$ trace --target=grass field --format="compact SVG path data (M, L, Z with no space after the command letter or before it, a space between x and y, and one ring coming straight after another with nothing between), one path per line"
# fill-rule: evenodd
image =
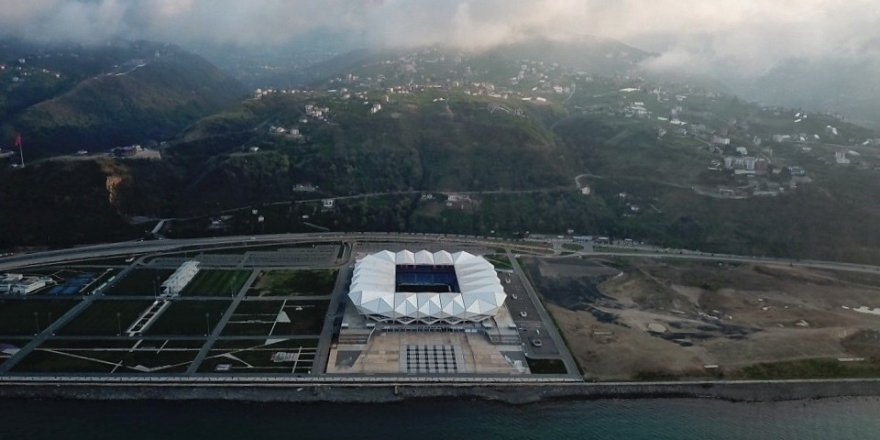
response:
M220 300L199 301L187 300L176 300L167 308L147 330L144 334L151 335L204 335L210 332L217 324L232 301Z
M319 296L332 294L338 271L331 269L324 270L279 270L262 272L257 279L253 288L249 290L248 296Z
M27 356L12 369L16 372L38 373L47 372L82 373L108 373L113 370L114 366L110 364L66 355L44 350L36 350Z
M185 372L189 364L198 353L199 348L170 348L134 347L135 341L125 341L129 346L119 347L115 343L108 347L98 341L90 341L92 345L76 344L72 346L65 346L65 341L58 341L51 347L40 347L26 357L13 369L18 372L100 373L140 373L147 372L178 373Z
M242 270L201 270L185 288L181 293L182 296L220 296L231 297L238 293L250 275L252 271Z
M54 322L76 304L79 300L59 299L45 300L23 299L10 299L0 299L0 335L13 336L20 336L31 335L46 328L50 322Z
M67 336L113 336L125 331L146 309L154 301L148 300L97 300L62 328L57 334ZM117 313L120 318L117 320Z
M141 296L155 296L160 289L161 283L167 279L175 270L153 269L135 269L130 272L123 278L110 287L104 292L108 295Z
M215 372L218 365L225 364L230 365L230 372L237 373L248 373L305 374L310 373L315 357L318 339L289 339L267 345L265 339L248 340L221 340L217 341L200 367L199 372ZM289 353L297 355L293 360L278 361L273 360L273 355L279 352Z
M485 255L486 260L493 264L496 269L507 270L512 270L512 265L507 255L503 254L494 254L490 255Z
M275 300L268 301L246 300L241 302L222 332L222 336L302 336L319 335L323 327L323 323L330 301L315 301Z

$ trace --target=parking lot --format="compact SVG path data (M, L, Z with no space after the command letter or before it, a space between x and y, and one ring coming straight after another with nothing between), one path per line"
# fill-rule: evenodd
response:
M546 329L546 324L542 321L535 305L526 291L519 277L514 273L500 272L499 276L508 296L506 303L513 319L521 333L524 344L524 352L531 357L555 356L560 354L555 342Z

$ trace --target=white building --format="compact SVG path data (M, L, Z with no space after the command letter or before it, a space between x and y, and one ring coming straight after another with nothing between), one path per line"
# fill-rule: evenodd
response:
M185 262L166 280L161 284L164 296L178 296L190 281L195 277L199 270L199 262L192 260Z
M356 263L349 295L359 313L379 322L413 323L434 324L438 323L457 324L465 322L479 322L494 316L503 305L506 295L492 264L483 258L464 252L451 253L444 251L432 253L425 250L414 253L406 250L398 252L384 251L369 255Z
M54 280L47 277L26 277L21 274L14 274L8 273L0 276L0 294L21 295L27 295L33 292L49 285L54 284Z

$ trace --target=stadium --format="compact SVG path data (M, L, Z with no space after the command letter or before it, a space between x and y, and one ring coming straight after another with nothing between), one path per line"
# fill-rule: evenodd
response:
M505 302L506 295L493 265L483 258L466 252L451 253L443 251L433 253L423 250L415 253L406 250L395 253L387 250L369 255L357 262L354 270L349 296L359 313L379 322L406 324L418 323L431 325L440 323L457 324L468 322L481 322L495 315Z

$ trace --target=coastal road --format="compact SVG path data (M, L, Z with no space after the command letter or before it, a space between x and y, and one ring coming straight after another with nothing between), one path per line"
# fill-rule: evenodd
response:
M581 378L582 376L577 364L572 356L553 321L544 307L538 294L529 281L521 267L517 258L508 249L507 254L514 272L519 279L534 306L534 309L544 324L543 328L546 334L542 337L549 337L558 352L558 355L547 356L536 347L531 347L530 339L531 333L525 335L524 348L527 354L536 359L545 358L558 358L562 360L568 372L569 376ZM541 349L545 349L542 345Z
M276 234L184 239L169 239L146 241L130 241L93 245L56 250L15 255L0 258L0 271L21 267L57 263L66 261L158 252L166 252L185 247L223 246L252 246L279 243L318 242L356 240L411 241L443 241L449 243L479 244L489 246L507 245L526 250L545 251L547 248L528 243L450 234L425 234L338 232L328 233Z

